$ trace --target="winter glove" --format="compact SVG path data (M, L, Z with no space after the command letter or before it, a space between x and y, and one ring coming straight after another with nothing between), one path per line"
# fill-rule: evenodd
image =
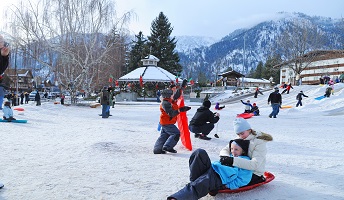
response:
M184 106L184 107L179 108L180 112L185 112L191 109L192 108L188 106Z
M232 167L233 165L233 157L224 156L220 156L220 163L223 165Z
M187 79L184 79L182 83L181 88L186 88L187 84Z
M181 93L180 89L177 89L177 90L173 97L173 100L177 100L181 95Z

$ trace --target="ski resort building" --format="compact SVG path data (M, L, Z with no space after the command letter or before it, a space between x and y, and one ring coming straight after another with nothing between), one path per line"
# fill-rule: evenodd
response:
M295 85L304 84L320 84L320 79L325 77L329 77L334 81L341 76L344 72L344 50L319 50L310 52L301 58L298 58L297 62L302 62L305 67L301 74L295 74L292 68L294 66L295 61L289 61L273 67L280 67L280 84L287 83L291 83ZM307 60L307 58L311 58L311 60Z

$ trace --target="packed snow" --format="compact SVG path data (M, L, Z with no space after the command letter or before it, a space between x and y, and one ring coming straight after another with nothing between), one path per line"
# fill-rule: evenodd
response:
M160 113L158 102L118 102L111 110L112 116L106 119L100 118L101 107L91 108L87 106L64 106L50 101L42 102L42 106L36 106L31 100L28 104L20 105L25 111L14 111L16 119L28 119L28 124L10 123L0 123L0 145L1 149L0 166L0 181L6 185L0 191L0 199L8 200L27 199L33 200L52 199L71 199L76 200L93 199L110 200L114 199L129 200L134 199L161 200L182 188L189 180L188 160L191 153L179 142L175 148L179 153L154 155L153 146L159 135L157 128ZM270 183L249 191L233 194L218 194L215 198L209 195L201 199L232 200L281 199L344 199L344 136L342 130L344 115L344 83L337 83L335 87L334 96L318 101L313 98L323 95L327 86L294 86L290 93L282 95L284 105L293 105L291 109L282 109L276 119L268 117L272 109L267 103L268 94L273 90L266 91L256 99L252 96L243 97L243 101L249 99L260 107L261 116L257 116L247 119L253 128L271 134L275 139L267 144L268 151L266 170L272 172L276 178ZM221 112L220 120L209 136L214 139L208 141L196 139L191 135L193 149L202 148L206 150L213 161L218 160L220 150L235 136L232 123L238 113L244 112L244 105L238 100L227 104ZM301 90L310 98L303 98L303 107L296 107L296 95ZM187 113L189 121L201 103L185 101L193 108ZM212 110L217 100L212 99ZM213 138L216 132L221 138Z

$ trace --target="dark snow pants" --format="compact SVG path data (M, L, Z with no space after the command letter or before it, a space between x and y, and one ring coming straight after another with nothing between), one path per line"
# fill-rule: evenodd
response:
M220 189L223 185L220 177L212 168L210 159L206 151L202 149L196 149L191 155L189 160L190 176L190 182L183 188L176 193L168 197L167 199L172 198L172 197L178 200L196 200L201 198L207 195L211 191Z
M208 135L213 129L214 127L214 123L207 123L201 126L195 126L191 125L189 126L189 130L193 133L200 133L204 135Z
M153 152L156 153L161 153L163 147L167 147L168 149L172 148L176 146L179 140L180 136L180 132L178 128L173 124L168 124L170 125L162 125L160 135L155 144Z

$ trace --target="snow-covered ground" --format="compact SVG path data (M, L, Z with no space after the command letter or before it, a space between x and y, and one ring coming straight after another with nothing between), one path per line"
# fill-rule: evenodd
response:
M71 199L75 200L94 199L111 200L115 199L126 200L136 199L161 200L182 188L189 180L188 161L191 151L186 150L179 141L176 147L177 154L154 155L152 152L154 144L159 135L157 128L160 112L158 103L118 103L111 110L112 117L103 120L99 115L102 109L78 106L64 106L50 102L44 102L38 107L31 101L30 104L20 106L26 109L22 114L15 111L15 118L28 120L28 124L0 123L0 181L6 185L0 192L0 199L12 200L27 199L33 200L52 199ZM247 199L303 199L344 199L344 136L343 132L344 108L344 84L335 84L336 93L329 98L318 101L313 99L324 94L326 86L295 86L290 93L283 95L283 105L296 105L295 95L301 90L310 97L303 100L304 107L282 109L276 119L267 118L272 109L267 103L269 91L255 98L249 99L260 107L261 115L248 119L253 128L269 133L274 137L274 141L267 144L268 150L266 169L276 176L275 180L268 184L247 192L235 194L220 194L215 197L207 196L201 199ZM221 118L218 124L210 134L211 138L216 132L220 137L208 141L192 138L193 149L202 148L208 152L212 160L217 160L219 151L234 137L232 122L236 115L244 110L244 105L239 102L232 104L227 104L225 109L220 111ZM190 119L201 103L187 103L193 107L187 114Z

